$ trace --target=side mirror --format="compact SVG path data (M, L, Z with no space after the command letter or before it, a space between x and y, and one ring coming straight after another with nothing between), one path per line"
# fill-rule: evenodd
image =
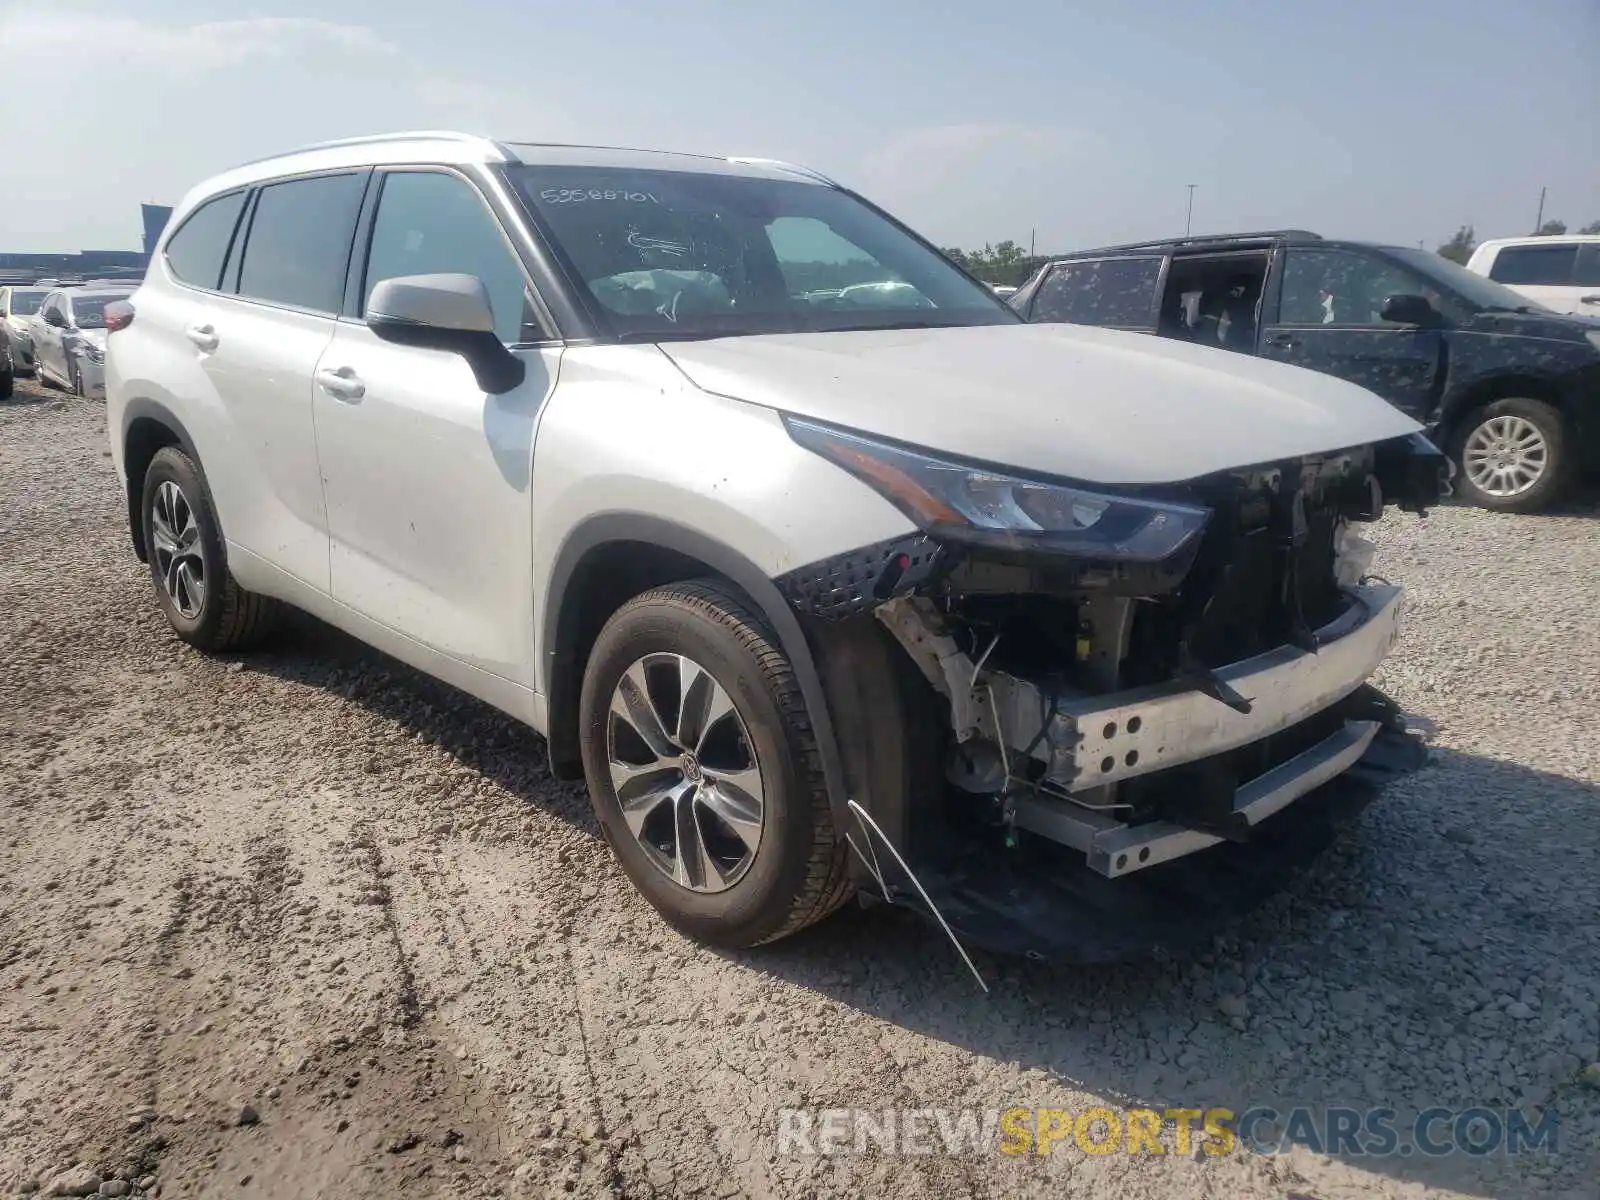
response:
M60 328L65 328L67 324L65 317L57 310L52 310L45 315L45 323L53 327Z
M1439 314L1425 297L1415 294L1395 294L1387 297L1380 311L1380 319L1386 322L1421 326L1436 323Z
M380 281L372 290L367 306L366 325L382 340L396 344L441 350L459 354L467 360L478 386L490 394L502 394L522 384L526 373L525 364L507 349L494 333L494 317L486 288L477 276L448 273L397 277Z

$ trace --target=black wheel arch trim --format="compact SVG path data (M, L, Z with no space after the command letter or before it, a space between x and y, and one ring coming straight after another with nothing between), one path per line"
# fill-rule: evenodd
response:
M123 453L123 463L126 470L130 433L135 423L142 419L154 421L170 431L185 454L198 465L200 459L191 436L181 421L166 407L156 400L137 398L127 402L122 415L121 427L118 434ZM143 479L134 479L130 473L126 481L129 533L135 553L140 561L146 561L147 553L141 533L142 523L139 507L142 493Z
M736 586L770 625L791 665L811 720L836 831L842 836L852 826L839 747L816 659L795 612L786 602L773 579L740 552L700 532L656 516L633 513L598 514L571 532L562 544L551 573L542 623L541 653L547 704L546 738L552 772L569 778L577 742L577 698L581 687L582 663L574 661L571 646L581 603L568 597L569 586L579 565L593 551L610 542L636 542L652 544L702 562Z

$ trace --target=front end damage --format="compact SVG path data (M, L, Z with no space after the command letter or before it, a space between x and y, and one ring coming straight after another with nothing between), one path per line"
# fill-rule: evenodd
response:
M919 518L926 532L795 571L778 581L807 624L834 716L855 821L850 834L863 893L930 911L965 941L1032 955L1094 961L1180 951L1279 889L1327 845L1342 822L1365 806L1383 779L1421 766L1425 753L1394 704L1366 682L1399 636L1402 591L1370 574L1372 546L1355 532L1392 503L1421 513L1448 489L1448 467L1434 446L1416 436L1215 474L1186 483L1127 494L1195 522L1180 546L1162 556L1120 553L1167 518L1143 514L1101 558L1025 537L975 536ZM888 478L877 458L857 473L876 482Z

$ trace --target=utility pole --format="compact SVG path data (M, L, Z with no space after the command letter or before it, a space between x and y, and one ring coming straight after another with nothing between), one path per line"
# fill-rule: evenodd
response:
M1030 239L1029 258L1035 257L1036 233L1036 228L1030 230Z
M1197 185L1193 183L1187 184L1188 194L1185 234L1186 238L1190 235L1192 227L1192 217L1194 194Z
M1534 227L1533 232L1536 236L1542 227L1543 221L1542 216L1545 204L1547 188L1542 185L1538 208L1538 213Z

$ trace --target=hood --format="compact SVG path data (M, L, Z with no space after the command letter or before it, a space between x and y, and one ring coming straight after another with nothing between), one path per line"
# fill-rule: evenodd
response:
M1572 341L1582 340L1600 329L1600 318L1579 314L1565 314L1547 310L1541 306L1530 306L1528 310L1511 312L1492 310L1480 312L1473 319L1471 326L1474 332L1486 332L1509 336L1537 337L1555 340Z
M1383 440L1415 432L1422 427L1370 392L1331 376L1221 350L1201 348L1148 335L1055 324L1010 324L960 328L765 335L661 344L661 349L703 390L956 456L1082 481L1109 484L1172 483L1228 469Z

